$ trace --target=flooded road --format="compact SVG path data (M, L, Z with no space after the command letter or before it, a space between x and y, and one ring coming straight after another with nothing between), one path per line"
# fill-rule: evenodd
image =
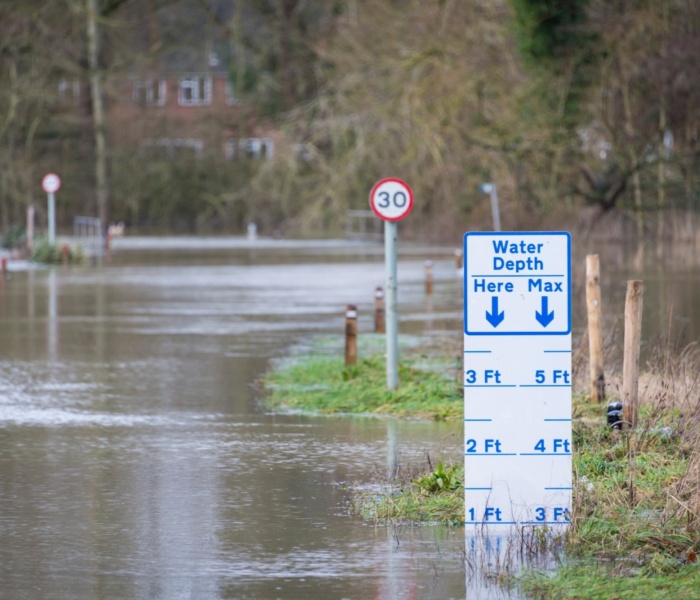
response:
M0 290L0 598L212 598L392 598L465 598L463 531L428 527L398 531L363 523L348 510L346 484L371 481L375 473L385 474L397 454L404 463L461 451L461 426L366 418L324 418L266 413L254 384L270 362L316 333L342 332L346 304L360 306L360 331L370 331L373 290L384 278L382 247L320 242L314 243L135 239L116 241L109 264L11 273ZM402 330L424 331L427 325L422 269L425 252L401 257L399 275ZM435 265L436 282L443 280L443 293L436 293L429 320L432 327L459 326L459 285L449 259Z
M359 333L371 331L374 288L384 283L383 245L336 242L249 241L240 239L131 239L115 240L110 262L90 266L14 271L0 281L0 598L64 599L342 599L465 599L465 530L434 527L392 529L363 522L350 512L346 485L369 482L395 465L422 462L426 454L459 457L462 453L461 425L379 419L272 414L264 409L255 381L270 365L316 334L338 333L340 350L346 304L359 306ZM641 258L619 247L600 248L605 317L619 329L627 277L645 279L645 345L671 325L680 344L697 341L700 329L700 271L695 252L659 259L652 252ZM462 293L451 250L404 246L399 261L399 296L402 334L447 333L461 340ZM574 254L574 345L585 330L583 250ZM423 260L434 259L435 295L426 303ZM494 590L469 594L469 598L507 597Z

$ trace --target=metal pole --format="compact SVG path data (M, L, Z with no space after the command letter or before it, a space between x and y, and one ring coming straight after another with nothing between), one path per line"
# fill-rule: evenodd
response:
M497 187L495 183L492 183L491 186L490 195L492 214L494 226L494 231L499 232L501 231L500 216L500 212L498 202L498 198Z
M387 388L394 391L398 385L398 321L397 298L397 249L398 227L396 222L385 221L385 233L386 299L385 305L386 323L386 340L387 352L386 356L387 378Z
M55 245L55 197L53 192L48 192L48 230L49 242L51 245Z
M34 242L34 228L35 210L32 204L27 209L27 247L30 252L33 250Z

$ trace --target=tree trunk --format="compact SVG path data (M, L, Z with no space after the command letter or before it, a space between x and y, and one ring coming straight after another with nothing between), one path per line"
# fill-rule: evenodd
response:
M628 149L631 165L633 172L632 178L636 215L636 226L638 239L642 238L643 232L642 197L639 170L639 161L635 147L635 141L636 133L634 125L630 93L630 84L623 61L620 61L621 84L621 88L625 118L625 130L628 140Z
M106 142L106 119L104 107L101 74L99 64L99 42L97 20L98 15L97 0L86 0L86 9L89 75L92 107L92 117L95 145L95 168L97 211L97 215L103 227L108 226L108 196Z
M657 204L659 213L657 223L657 239L662 240L665 234L666 185L666 162L670 149L665 147L667 122L667 81L666 66L668 58L668 47L669 19L668 8L665 3L660 3L661 7L663 28L663 35L661 76L661 91L659 118L659 149L658 172L658 197Z
M295 85L292 61L291 36L291 19L293 12L284 0L278 0L277 7L277 32L278 38L277 42L279 65L279 72L281 81L281 85L285 109L289 110L295 105Z
M662 241L665 234L665 219L666 199L666 154L667 150L664 144L666 125L666 113L664 100L662 97L662 103L659 118L659 130L660 134L658 166L658 190L657 207L658 211L657 230L657 240Z

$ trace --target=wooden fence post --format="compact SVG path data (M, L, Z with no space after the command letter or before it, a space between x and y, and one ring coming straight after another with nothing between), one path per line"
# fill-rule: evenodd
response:
M591 397L593 402L601 403L605 401L604 349L601 326L602 322L602 316L599 255L586 255L586 293L588 324L590 367Z
M377 333L385 333L385 318L384 297L384 293L382 287L377 287L375 291L374 312L374 331Z
M355 305L348 305L346 311L345 336L345 365L347 366L356 364L357 356L357 309Z
M429 297L433 292L433 261L428 259L424 262L425 274L425 292Z
M463 267L463 250L460 248L458 248L454 250L455 262L455 266L458 271L462 269Z
M623 405L624 415L627 427L636 428L638 412L638 393L639 363L643 299L643 281L628 281L626 295L624 325L623 390Z

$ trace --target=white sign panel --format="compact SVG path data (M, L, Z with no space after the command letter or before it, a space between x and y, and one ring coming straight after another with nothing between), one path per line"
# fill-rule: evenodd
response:
M465 406L465 508L467 525L493 526L499 530L509 527L548 526L567 526L571 501L571 238L567 232L491 232L466 234L464 240L464 374Z
M567 286L571 277L571 266L568 234L490 234L475 233L465 236L464 261L469 263L470 275L465 282L465 332L474 335L535 335L568 334L571 328L570 292Z

